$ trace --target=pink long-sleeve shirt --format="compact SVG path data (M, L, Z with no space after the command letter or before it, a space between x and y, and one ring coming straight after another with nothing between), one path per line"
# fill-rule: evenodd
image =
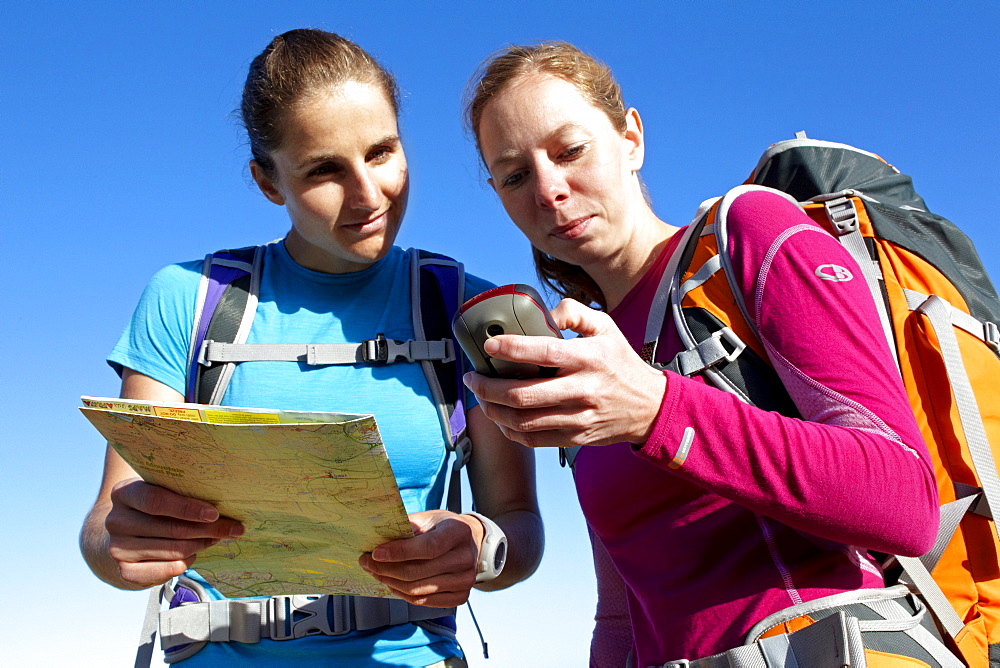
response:
M602 634L602 611L619 606L615 592L625 591L638 666L707 656L742 644L749 629L763 617L793 604L856 588L884 586L881 571L867 550L917 556L932 547L938 521L937 496L932 463L916 424L860 270L843 247L787 200L771 193L749 192L736 199L729 211L730 255L746 304L771 361L802 416L801 420L759 410L709 385L701 377L687 378L668 372L667 388L650 439L640 447L625 443L582 449L575 462L575 480L581 504L594 538L601 596L591 664L604 665L602 657L621 655ZM669 247L611 314L636 351L641 347L649 308L673 247ZM656 361L667 362L683 347L669 318L661 334ZM669 468L687 428L694 429L694 440L681 468Z

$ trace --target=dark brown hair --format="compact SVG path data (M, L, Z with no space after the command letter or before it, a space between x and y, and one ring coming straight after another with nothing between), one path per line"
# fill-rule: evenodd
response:
M606 115L615 129L623 134L626 129L626 109L619 86L608 66L571 44L564 42L544 42L533 45L513 45L488 58L473 77L466 94L466 118L469 128L479 146L479 127L485 106L512 84L532 74L545 74L558 77L574 85L585 99ZM533 246L532 250L536 271L540 280L560 296L573 298L587 304L595 302L605 309L606 303L603 293L593 279L580 267L550 256Z
M375 85L381 88L397 116L399 105L398 87L392 75L358 45L336 34L314 29L295 29L279 35L252 61L244 87L239 114L248 136L252 157L270 178L276 177L270 153L280 147L282 140L282 126L287 110L323 89L350 81Z

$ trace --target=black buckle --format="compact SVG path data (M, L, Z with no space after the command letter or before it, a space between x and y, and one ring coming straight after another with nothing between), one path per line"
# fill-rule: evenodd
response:
M388 362L389 350L388 342L381 332L373 339L365 340L362 352L362 356L365 362L376 364L385 364Z

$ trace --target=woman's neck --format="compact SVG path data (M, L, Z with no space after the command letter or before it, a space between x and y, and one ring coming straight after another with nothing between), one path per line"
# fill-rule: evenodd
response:
M596 267L585 269L601 289L607 303L607 311L611 310L617 306L653 265L660 253L679 228L659 220L650 208L646 207L635 227L632 236L619 252Z

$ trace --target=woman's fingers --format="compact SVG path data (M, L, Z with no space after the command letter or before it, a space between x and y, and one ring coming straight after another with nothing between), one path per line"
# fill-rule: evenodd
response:
M119 482L111 492L112 506L105 519L105 525L108 535L108 553L118 566L122 579L133 584L147 586L160 583L183 572L194 562L197 554L223 539L242 535L244 531L242 524L229 518L220 517L218 511L211 504L175 493L160 487L148 484L136 478Z
M193 557L187 560L139 562L119 562L119 571L122 579L126 582L145 587L161 584L184 573L195 562Z
M193 557L199 552L218 543L220 539L212 538L204 538L171 540L160 538L134 537L111 537L109 544L109 552L113 558L119 561L137 562L154 560L165 561L171 561L187 559Z
M105 523L109 533L134 536L159 537L170 539L238 537L243 534L242 524L236 520L220 517L218 512L211 504L175 493L164 488L148 484L138 479L131 479L117 484L111 492L112 508Z
M571 330L584 337L595 336L613 330L617 331L617 327L611 317L605 313L592 309L573 299L563 299L550 313L558 328L562 330Z
M413 604L448 607L464 603L475 583L479 546L482 533L481 525L477 519L440 510L411 514L410 519L417 535L411 538L387 542L359 559L359 565L401 598Z
M467 374L464 381L480 400L484 413L497 424L508 438L529 446L605 445L623 441L644 442L652 429L666 385L666 375L651 368L638 356L610 317L571 300L565 300L551 313L558 326L575 331L582 336L567 340L544 337L502 336L486 341L487 353L505 360L559 367L560 371L555 378L522 380L489 378L476 373Z
M218 512L211 504L175 493L165 488L146 483L137 477L117 483L112 490L111 495L112 502L117 506L122 505L138 510L149 515L165 516L195 522L213 522L219 518Z
M475 579L458 573L454 574L440 575L425 580L413 581L397 580L387 576L374 576L381 582L391 589L395 595L412 604L435 607L451 607L463 604L468 600L472 587L475 583Z

